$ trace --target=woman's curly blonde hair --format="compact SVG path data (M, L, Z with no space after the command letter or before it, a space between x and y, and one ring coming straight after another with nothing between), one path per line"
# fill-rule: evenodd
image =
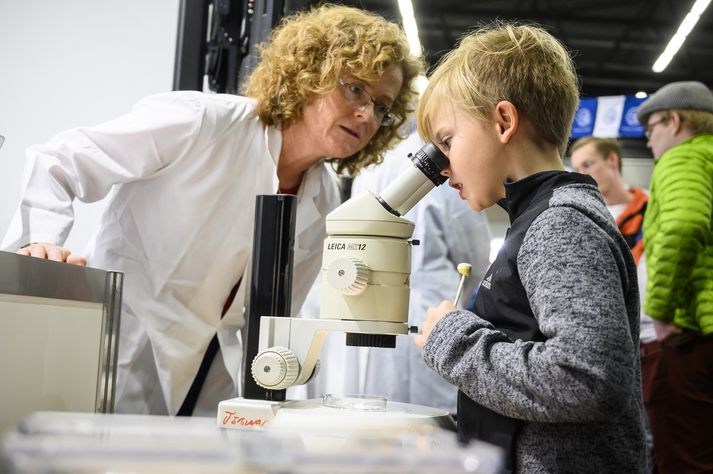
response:
M285 128L301 117L306 103L313 98L326 95L337 87L339 79L348 74L366 83L378 83L385 69L394 64L400 65L403 73L403 83L391 110L396 119L392 125L380 127L372 139L363 150L347 158L330 160L339 174L355 174L364 166L381 161L385 151L404 137L399 130L409 114L413 111L416 94L414 80L424 69L423 58L410 54L407 39L400 27L378 15L354 8L335 5L323 5L306 12L301 12L285 18L271 34L267 43L260 47L260 61L244 85L243 94L257 100L256 112L264 124Z

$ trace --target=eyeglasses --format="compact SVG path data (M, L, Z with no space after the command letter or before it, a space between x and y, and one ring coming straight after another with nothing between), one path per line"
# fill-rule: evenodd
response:
M371 103L373 104L372 115L375 122L381 126L389 126L393 124L395 120L395 116L390 113L391 108L380 102L375 101L367 91L360 85L346 82L340 79L338 83L342 90L345 99L363 111Z
M665 117L657 121L655 121L651 123L647 123L644 127L644 134L647 139L649 139L653 129L656 125L669 121L669 117Z

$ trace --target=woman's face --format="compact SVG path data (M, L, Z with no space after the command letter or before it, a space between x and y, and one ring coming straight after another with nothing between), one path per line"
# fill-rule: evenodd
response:
M305 107L301 118L309 135L308 139L315 148L318 156L334 158L345 158L353 155L363 149L373 137L380 126L380 119L374 116L374 101L389 108L391 108L400 91L403 83L403 74L400 65L391 65L384 72L379 82L375 84L364 83L351 76L341 78L343 83L358 86L372 98L365 107L359 107L345 98L344 86L339 85L327 95L309 102Z
M443 174L449 177L449 185L458 190L461 198L467 201L472 210L479 211L492 206L505 196L504 182L507 176L508 169L501 152L502 144L497 138L495 125L489 122L476 119L464 111L445 103L437 107L430 119L430 125L435 137L436 143L449 159L450 163Z

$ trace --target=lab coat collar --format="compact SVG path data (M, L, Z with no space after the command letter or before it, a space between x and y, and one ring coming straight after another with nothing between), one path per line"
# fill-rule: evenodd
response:
M305 173L298 194L298 211L300 214L296 224L296 233L299 235L317 222L325 217L319 210L325 206L320 206L319 200L322 195L325 188L324 177L328 172L322 159L309 168Z
M270 125L265 127L265 138L267 146L267 150L271 157L273 161L275 166L277 166L281 151L283 140L282 131L275 127Z

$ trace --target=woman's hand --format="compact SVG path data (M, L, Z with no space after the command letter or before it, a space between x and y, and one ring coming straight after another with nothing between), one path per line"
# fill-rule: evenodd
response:
M422 350L434 326L447 314L455 310L456 309L451 301L445 300L440 303L438 307L428 307L426 320L422 324L422 333L414 338L414 343Z
M82 266L85 266L87 262L85 258L81 256L73 254L67 249L53 244L41 242L36 242L23 247L17 251L18 254L40 258Z

